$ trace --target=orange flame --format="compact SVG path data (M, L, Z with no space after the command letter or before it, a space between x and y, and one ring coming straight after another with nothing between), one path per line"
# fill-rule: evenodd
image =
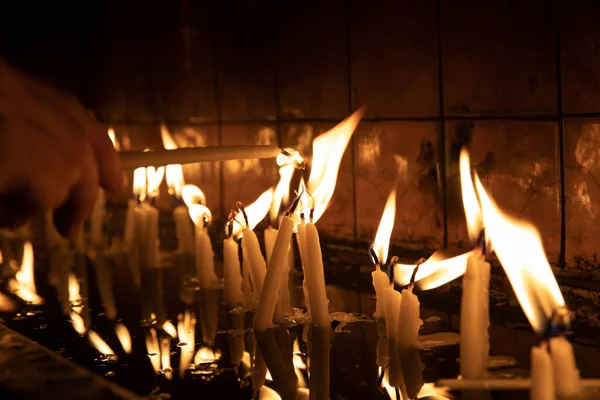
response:
M206 205L206 198L202 190L196 186L191 184L185 184L182 189L182 198L184 202L188 207L194 204L199 204Z
M188 207L188 210L191 218L195 225L198 229L202 229L212 221L212 215L210 210L206 206L199 204L193 204Z
M171 345L171 339L169 336L165 336L160 339L160 352L162 368L161 372L165 375L166 378L170 380L172 378L171 355L170 347Z
M181 197L183 184L185 184L183 174L183 167L179 164L166 165L166 181L169 189L169 194L173 195L177 197ZM169 150L178 148L178 147L175 141L164 124L161 124L161 136L164 148Z
M472 182L470 160L469 154L467 150L463 148L460 155L460 174L462 198L467 225L468 233L470 238L473 243L477 241L483 227L481 209Z
M31 242L25 242L21 267L19 271L15 274L15 278L10 280L8 284L9 290L24 301L31 304L38 305L43 303L43 299L37 294L34 277L34 259L33 248Z
M116 151L120 151L120 145L118 141L116 139L116 135L114 130L111 126L109 129L108 127L108 135L112 143L114 148Z
M314 209L313 222L316 222L323 214L326 210L334 192L341 162L347 146L349 143L353 133L362 117L365 111L361 108L329 131L319 136L313 140L313 148L312 165L308 185L308 190L314 198Z
M94 331L90 330L88 333L88 338L93 347L101 354L104 355L115 356L114 352L106 342Z
M430 290L441 286L463 275L466 270L466 263L468 258L474 250L472 251L455 257L447 258L440 252L436 252L428 259L420 265L415 276L415 280L420 290ZM416 265L394 264L394 279L396 283L403 286L409 283L414 271Z
M274 188L270 188L262 193L255 202L245 207L245 211L248 218L248 228L253 229L261 221L265 218L273 201L274 192ZM239 223L235 223L233 227L233 233L234 237L239 238L243 237L242 231L246 226L243 216L240 214L236 217Z
M118 339L122 347L126 354L130 354L132 350L132 342L130 333L126 326L122 322L118 322L115 327L115 331Z
M281 167L292 164L301 165L304 161L303 157L295 150L290 148L286 148L285 151L286 153L282 152L277 156L276 161L277 165Z
M146 168L141 167L134 170L133 179L133 192L135 197L140 201L144 201L146 197L147 186L146 177Z
M294 164L288 164L280 167L279 171L280 179L274 190L273 196L269 213L270 222L274 224L277 220L280 212L281 204L287 204L289 200L290 183L294 173L295 168Z
M302 371L307 371L307 366L304 362L302 358L302 354L300 350L299 341L297 337L293 345L293 363L298 381L298 388L304 388L308 387L307 383L305 379Z
M495 252L507 275L522 308L534 330L541 333L545 328L546 321L551 318L554 312L565 305L563 297L545 254L539 232L532 224L512 218L500 210L484 189L476 173L475 180L476 188L480 201L487 238L490 240Z
M146 168L147 190L147 197L154 198L158 197L159 191L160 186L164 178L165 172L165 167L163 166L156 168L154 166L150 166Z
M389 195L382 215L373 246L373 248L379 260L380 265L384 265L386 263L389 251L390 239L393 229L395 220L396 208L396 190L394 188Z
M194 358L194 364L198 364L211 363L219 359L219 354L214 352L213 350L208 347L201 347L196 354Z

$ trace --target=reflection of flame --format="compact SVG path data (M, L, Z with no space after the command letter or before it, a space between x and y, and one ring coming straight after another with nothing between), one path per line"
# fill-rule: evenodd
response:
M146 333L145 342L146 342L147 354L151 362L153 368L156 373L160 372L161 367L160 352L158 339L156 331L153 327Z
M261 194L257 200L250 205L245 207L246 214L248 218L249 229L252 229L268 214L270 206L273 200L274 190L273 188L269 188L268 190ZM235 223L233 231L234 237L239 238L243 237L242 230L246 225L242 214L238 214L237 219L240 223Z
M564 300L545 254L540 235L534 225L512 218L500 210L486 192L476 174L475 176L476 189L480 199L486 233L500 262L504 268L524 312L535 331L540 332L545 329L545 323L557 309L565 305Z
M283 165L279 170L280 180L275 188L271 205L269 213L270 223L275 224L279 215L281 204L287 204L289 200L289 195L290 185L291 179L294 173L295 168L294 164Z
M125 353L130 354L132 350L132 343L130 333L126 326L122 322L118 322L115 327L115 331L118 339Z
M166 165L166 181L169 189L169 194L174 195L177 197L181 197L182 187L184 184L183 167L179 164ZM161 123L161 135L164 148L169 150L172 149L177 149L178 147L165 125Z
M434 253L428 260L421 264L415 276L415 280L421 290L430 290L436 288L461 276L465 273L467 260L473 251L451 258L445 258L441 253ZM401 285L405 285L409 283L416 265L394 264L394 279L397 284Z
M298 381L298 385L300 388L304 388L308 387L302 371L306 371L307 367L302 358L302 354L300 350L299 341L297 337L293 345L293 363Z
M428 397L439 399L448 399L452 398L452 397L445 388L440 387L436 387L434 383L424 383L419 392L416 398L420 399ZM397 399L396 390L393 386L390 385L389 380L388 369L386 368L384 372L383 378L381 383L381 387L384 388L390 399ZM382 367L378 367L378 376L381 376L382 371ZM402 391L398 393L402 395Z
M76 277L73 273L70 273L68 277L68 282L69 302L72 310L80 315L83 310L83 303L82 298L80 294L80 286L78 281Z
M165 332L174 339L177 338L177 331L175 327L171 321L167 320L166 320L163 325L162 327Z
M116 135L114 130L112 127L108 129L108 135L112 143L114 148L116 151L120 151L120 145L118 141L116 139Z
M134 170L133 179L133 191L134 195L139 201L143 201L146 197L146 190L147 186L146 177L146 168L141 167Z
M114 352L106 342L94 331L90 330L88 333L89 340L92 345L100 354L114 356L115 354Z
M467 225L468 232L470 239L474 244L477 240L479 235L482 230L482 218L480 206L473 186L471 174L470 159L468 151L463 148L460 155L460 175L462 198Z
M156 198L159 193L159 188L163 180L165 173L165 169L163 166L156 168L154 166L150 166L146 168L147 188L147 196L151 198Z
M308 190L314 198L315 206L313 221L316 222L324 213L333 195L336 185L339 168L345 151L355 129L364 113L363 109L360 109L329 131L317 137L313 142L313 151L311 172L308 184Z
M36 305L42 304L43 300L37 293L34 278L34 257L32 244L29 242L25 242L24 246L22 262L20 270L15 274L15 278L10 280L8 284L9 290L24 301Z
M206 205L206 198L202 190L196 186L191 184L185 184L182 189L182 198L184 202L188 207L193 204L201 204Z
M393 188L388 198L382 215L373 246L380 263L383 266L386 262L388 255L390 239L394 225L396 209L396 190Z
M165 336L160 339L160 351L162 368L161 373L162 371L167 379L172 379L171 356L170 346L171 344L171 339L169 336Z
M82 318L79 313L73 312L70 313L71 323L75 331L81 335L85 334L86 333L86 329L85 324Z
M389 379L387 367L384 373L381 385L381 387L385 389L390 399L396 399L396 395L395 388L389 384ZM378 375L381 375L382 369L382 367L378 367Z
M194 363L198 365L198 364L211 363L217 360L218 360L218 354L208 347L201 347L196 354L194 358Z
M196 320L194 314L187 309L184 314L179 314L177 330L179 338L179 344L181 353L180 360L180 376L185 376L185 370L189 367L194 356L195 344L195 330Z

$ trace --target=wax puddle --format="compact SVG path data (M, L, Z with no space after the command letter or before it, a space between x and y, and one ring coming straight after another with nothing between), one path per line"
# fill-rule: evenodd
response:
M437 347L456 345L460 342L460 335L456 333L452 332L440 332L426 335L419 335L418 340L425 349L429 349Z
M341 312L334 312L330 314L332 322L335 321L339 323L335 328L335 332L338 333L343 332L347 325L352 323L372 321L373 319L364 314L356 314Z

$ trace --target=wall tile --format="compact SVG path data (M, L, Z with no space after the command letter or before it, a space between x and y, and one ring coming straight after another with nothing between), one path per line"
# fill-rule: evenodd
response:
M438 71L436 9L435 1L431 0L417 2L388 0L375 2L360 0L351 0L349 9L352 87L353 104L355 108L364 104L368 106L368 116L379 117L404 117L433 116L439 114L438 99Z
M218 75L218 86L222 119L226 121L241 120L270 120L275 118L275 93L272 18L268 10L257 9L241 13L217 13L213 22L217 34L214 48Z
M469 0L458 3L450 0L441 0L443 73L446 114L459 115L518 115L556 112L556 62L555 57L556 7L543 0L526 1L526 2L499 0L485 1Z
M502 210L516 217L526 219L535 225L541 234L546 252L550 261L556 262L560 248L559 169L557 130L556 122L490 121L463 122L454 121L447 124L448 196L448 224L449 243L463 247L471 247L467 235L460 190L458 161L461 145L469 145L472 165L476 169L487 191Z
M348 111L348 77L346 47L346 31L345 8L343 0L334 0L326 2L309 1L281 7L276 14L277 31L276 40L277 62L277 85L281 116L287 117L316 118L344 118Z
M230 208L234 207L236 202L240 201L245 205L251 205L261 194L272 186L277 184L279 178L277 166L274 159L253 160L235 160L223 162L223 196L224 212L228 212ZM271 124L253 124L241 125L227 124L222 127L222 145L265 145L278 144L275 126Z
M574 119L565 121L565 156L566 180L565 184L566 204L566 254L567 266L586 267L585 260L592 260L594 254L598 253L598 243L600 243L600 232L598 228L598 223L600 216L600 119ZM598 260L595 264L597 269Z
M561 18L562 50L563 106L564 111L569 113L592 112L600 111L599 93L600 89L600 49L598 41L600 30L597 21L600 10L600 3L592 0L572 0L562 2Z
M370 123L364 122L359 127L355 135L356 153L356 177L358 236L360 240L373 242L389 192L396 187L397 211L391 243L396 246L416 248L437 248L443 241L443 210L438 182L437 165L439 156L437 123L393 122Z
M352 157L352 145L350 142L341 161L336 187L328 208L317 224L321 235L349 240L354 239L354 226L355 220L354 213ZM283 146L293 148L300 152L310 166L312 155L312 139L336 125L328 123L286 123L281 126ZM307 183L310 172L308 168L303 175Z

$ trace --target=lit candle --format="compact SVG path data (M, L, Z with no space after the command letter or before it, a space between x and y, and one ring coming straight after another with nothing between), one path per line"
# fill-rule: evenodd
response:
M475 252L467 259L467 268L462 281L461 319L460 332L461 336L460 347L460 357L461 377L471 379L482 379L486 376L489 348L489 336L488 332L489 324L489 292L490 264L484 261L480 253Z
M535 346L531 348L531 385L530 400L551 400L555 399L555 390L552 360L547 350L547 343L543 342L539 347Z
M194 204L189 207L189 213L196 227L195 231L196 235L195 242L196 272L200 288L203 289L211 288L216 278L214 270L214 255L209 235L206 230L205 225L211 218L210 210L206 206L199 204Z
M190 256L193 254L194 248L192 221L191 221L187 207L183 204L179 204L174 208L173 213L176 229L176 235L178 240L179 250L183 255Z
M420 317L419 301L417 297L413 292L414 284L410 284L408 288L402 291L401 295L402 297L397 329L397 344L402 356L408 349L417 347L417 338L420 327L423 323Z
M397 344L398 328L398 321L400 313L402 300L402 295L391 286L384 290L385 311L386 331L389 342L389 359L388 363L389 369L389 382L391 386L396 387L402 386L404 382Z
M290 294L288 285L289 281L289 277L290 265L289 261L291 258L289 252L285 262L279 289L279 298L275 310L275 314L276 318L281 318L291 312ZM271 254L278 231L270 226L264 231L265 248L267 261L267 266L269 263Z
M313 324L320 326L330 326L330 318L328 308L328 302L326 294L324 275L323 261L320 244L318 231L314 223L310 222L306 225L306 245L308 260L308 264L305 270L309 300L311 305L311 315Z
M224 295L225 301L229 310L233 310L238 306L242 299L242 278L240 274L239 249L238 244L234 241L231 228L230 231L230 235L223 240L223 252L224 264L223 268L224 288ZM230 228L233 223L231 220L228 225Z
M103 189L98 189L98 196L91 215L90 224L90 239L92 246L98 249L104 245L104 220L106 212L105 211L105 197Z
M573 398L577 398L581 395L580 375L576 365L572 346L568 340L563 336L559 336L551 339L549 345L552 362L554 379L556 394L558 398L568 399ZM546 383L551 385L551 382Z
M310 301L306 285L306 270L308 262L308 257L306 249L306 227L303 214L301 214L301 222L297 225L297 229L296 238L299 250L301 261L302 266L304 274L303 287L303 291L307 313L310 320L311 314Z
M259 243L256 234L249 228L243 228L242 249L244 258L249 260L252 281L255 294L255 299L259 299L263 289L263 285L266 273L266 262L261 252Z

